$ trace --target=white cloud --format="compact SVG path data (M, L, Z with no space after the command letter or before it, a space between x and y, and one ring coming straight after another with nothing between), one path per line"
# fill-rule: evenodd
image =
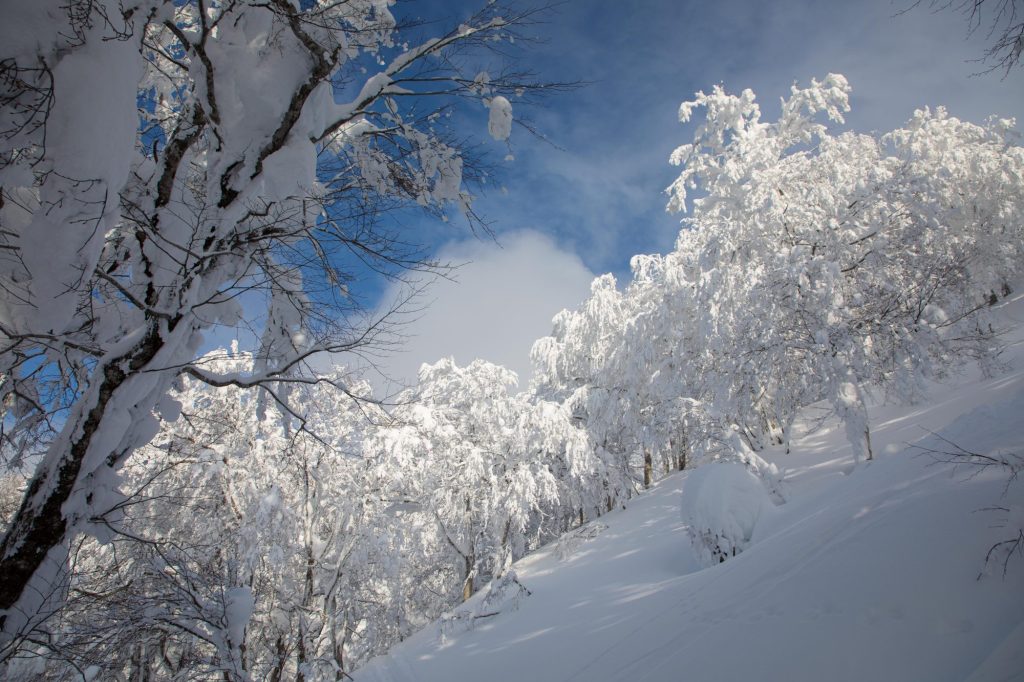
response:
M529 350L535 340L550 333L551 318L562 309L577 307L588 294L594 274L585 267L579 257L561 249L547 236L531 230L503 233L499 245L489 241L463 241L447 245L439 253L439 260L464 264L453 274L456 281L438 280L433 282L421 304L420 312L401 329L406 338L401 350L379 363L382 372L396 381L413 384L420 365L451 355L460 366L479 358L505 366L519 374L521 389L527 386L531 372ZM388 301L401 294L396 286L383 298Z

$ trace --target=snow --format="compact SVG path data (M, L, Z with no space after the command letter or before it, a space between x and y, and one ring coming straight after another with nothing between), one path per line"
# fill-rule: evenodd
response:
M573 543L554 543L515 564L515 576L526 592L518 592L515 607L481 619L486 588L441 623L435 623L353 674L357 682L415 682L477 680L646 680L968 680L973 681L1024 680L1024 557L1011 556L1007 573L984 570L988 548L1013 534L1013 513L1024 501L1024 482L1009 480L1008 470L949 464L940 456L952 442L978 454L1024 453L1024 328L1024 297L1018 296L998 313L1017 328L1007 337L1006 369L989 378L967 372L953 383L932 387L928 400L907 408L868 401L875 460L856 464L842 424L833 419L814 431L815 410L802 414L788 456L781 447L760 453L784 471L788 502L754 518L753 511L765 509L764 487L739 464L714 464L667 477L624 510L612 512L574 533ZM678 511L684 493L689 516L731 522L757 541L724 563L703 568ZM760 501L740 503L745 493ZM715 505L712 494L728 494Z
M134 56L139 46L132 40L101 40L102 31L98 28L83 33L87 42L77 50L57 53L51 75L55 94L46 127L46 149L49 163L39 168L54 172L54 180L39 189L6 185L22 196L34 195L29 205L53 205L52 210L36 211L27 225L23 216L17 216L19 256L26 273L5 271L12 266L5 265L0 274L19 282L30 279L34 297L31 306L20 306L8 299L1 313L4 323L20 329L60 330L70 322L78 300L72 292L84 273L92 272L117 211L116 193L126 180L133 162L137 128L136 97L142 70ZM0 34L0 41L6 49L20 46L31 49L38 41L12 35L44 25L45 18L59 12L49 1L31 9L28 2L9 14L16 18L21 11L28 12ZM3 179L8 183L32 179L23 170Z
M510 137L513 118L511 104L508 99L502 96L498 95L487 101L487 105L489 109L488 131L492 138L499 141L505 141Z
M235 646L244 641L244 634L245 628L251 616L255 604L255 600L251 587L236 587L228 590L225 599L225 618L227 625L227 630L230 642Z
M773 504L762 482L742 464L735 462L711 463L694 471L685 478L682 496L682 517L705 564L720 563L744 550L751 543L758 521L773 509Z

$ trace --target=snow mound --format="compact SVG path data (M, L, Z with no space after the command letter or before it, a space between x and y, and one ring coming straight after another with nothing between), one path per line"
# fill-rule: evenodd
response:
M720 563L746 549L751 543L758 522L773 506L770 496L761 481L740 462L723 462L705 465L691 472L684 483L682 499L682 514L695 548L706 566Z

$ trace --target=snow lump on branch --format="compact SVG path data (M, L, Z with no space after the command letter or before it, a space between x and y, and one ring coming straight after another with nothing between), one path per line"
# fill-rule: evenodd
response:
M489 109L488 131L492 138L499 141L505 141L510 137L513 118L511 104L507 98L498 95L486 101Z

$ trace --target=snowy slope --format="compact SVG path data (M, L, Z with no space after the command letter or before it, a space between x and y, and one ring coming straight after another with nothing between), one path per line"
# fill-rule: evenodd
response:
M1017 326L1008 338L1007 369L989 380L970 373L953 384L936 387L931 403L911 407L877 406L871 411L876 461L855 469L840 427L830 426L796 440L793 453L767 452L786 473L790 500L761 518L750 548L723 564L701 568L678 510L689 473L670 476L623 511L614 512L583 529L595 537L564 538L514 566L524 591L514 584L499 594L479 594L445 621L432 625L354 674L358 682L498 681L739 680L1024 680L1024 556L1012 556L1005 578L1001 562L979 580L990 545L1015 536L1024 520L1024 480L1008 484L1006 472L939 464L919 448L949 449L939 435L979 454L1024 453L1024 297L1019 296L1003 309L1004 320ZM1012 514L987 509L993 506L1010 508Z

